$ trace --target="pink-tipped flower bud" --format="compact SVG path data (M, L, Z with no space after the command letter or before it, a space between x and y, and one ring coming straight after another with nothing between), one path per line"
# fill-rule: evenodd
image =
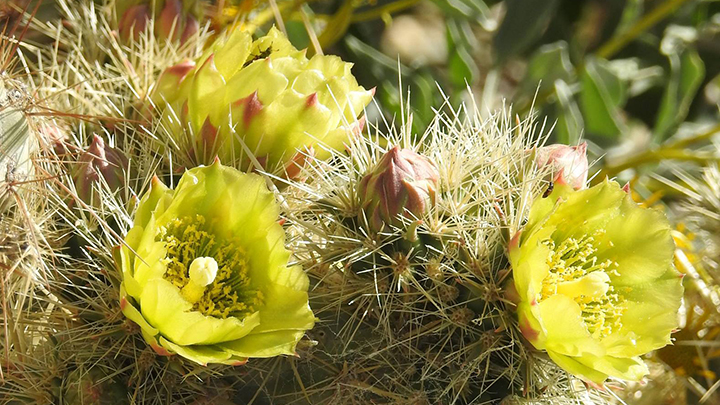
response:
M198 32L200 27L197 19L191 15L188 15L186 18L184 28L182 32L180 39L180 43L183 44L188 41L187 40Z
M140 4L131 7L124 11L120 19L118 26L120 37L123 41L136 40L139 38L141 32L145 30L151 17L150 9L147 4Z
M371 229L375 231L381 231L385 225L399 226L402 222L400 216L408 218L419 218L426 214L432 205L434 205L439 174L436 166L425 157L409 149L402 149L397 146L387 152L373 169L363 177L359 185L358 194L363 212Z
M588 177L588 173L587 144L584 142L577 146L569 146L560 144L556 144L538 148L535 159L535 162L539 168L550 167L552 181L556 183L569 185L577 190L585 188Z
M185 19L182 14L183 10L183 6L181 0L166 0L163 8L156 22L156 32L159 38L170 39L174 41L180 38L183 31L183 27Z
M78 163L73 172L73 177L78 197L85 202L95 204L99 202L93 191L93 184L100 182L101 177L110 190L114 191L119 189L125 183L126 173L128 169L128 159L117 150L106 146L104 140L100 137L95 135L90 146L78 159Z

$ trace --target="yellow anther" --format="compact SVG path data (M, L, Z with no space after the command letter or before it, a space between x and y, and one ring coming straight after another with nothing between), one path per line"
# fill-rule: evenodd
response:
M584 323L590 333L597 338L606 336L621 327L620 321L625 310L625 305L620 296L614 290L610 283L610 275L617 275L616 264L610 260L600 262L595 254L597 250L594 246L595 238L591 236L586 236L579 239L569 238L556 245L555 241L548 239L544 241L550 250L547 260L549 271L542 283L542 289L537 301L541 301L553 295L560 294L573 298L577 303L582 311Z
M233 240L217 241L215 236L204 229L205 219L198 215L193 217L186 217L173 220L160 230L157 238L165 243L166 256L163 260L167 267L164 277L180 289L184 297L193 304L193 309L205 315L223 318L241 313L254 312L256 308L262 304L262 296L259 291L251 288L245 251Z

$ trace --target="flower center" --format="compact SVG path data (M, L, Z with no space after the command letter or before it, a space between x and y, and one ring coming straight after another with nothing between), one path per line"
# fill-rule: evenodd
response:
M261 291L252 288L248 274L248 265L243 248L234 240L220 240L205 230L205 218L199 215L176 219L160 229L157 240L165 242L167 254L164 260L167 267L164 277L181 290L183 297L193 304L193 310L198 311L205 315L221 318L234 317L242 317L253 312L262 304L263 298Z
M550 249L547 261L549 272L542 283L542 289L538 297L539 302L553 295L560 294L567 296L575 300L582 310L582 317L585 325L594 338L604 338L621 327L621 318L626 308L623 298L617 294L610 282L609 274L618 275L615 269L616 264L610 260L600 262L595 254L597 250L594 246L595 238L591 236L584 236L580 239L568 238L556 246L556 242L549 238L543 241Z

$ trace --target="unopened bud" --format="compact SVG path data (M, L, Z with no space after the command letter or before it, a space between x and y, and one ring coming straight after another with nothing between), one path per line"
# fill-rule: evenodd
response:
M587 144L584 142L577 146L569 146L560 144L556 144L538 148L535 159L535 162L539 168L550 167L552 181L559 184L567 184L577 190L585 188L587 183L588 173Z
M88 204L93 200L93 184L98 183L101 177L108 186L110 190L116 191L124 184L128 163L127 158L114 148L105 147L105 143L101 137L95 135L89 148L79 157L77 165L73 173L73 177L78 197Z
M409 149L401 149L396 146L385 154L378 163L360 182L358 192L364 214L371 229L375 231L381 231L384 225L400 226L400 216L420 218L434 205L439 174L436 166L425 157Z
M129 8L122 14L118 25L120 37L123 41L137 40L142 32L146 29L150 16L150 7L146 4L139 4Z

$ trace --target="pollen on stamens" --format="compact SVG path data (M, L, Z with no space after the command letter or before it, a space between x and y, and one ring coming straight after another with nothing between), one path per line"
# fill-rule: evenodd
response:
M542 242L550 249L547 260L549 271L542 283L542 288L538 298L539 302L559 293L558 285L562 283L568 284L577 281L594 272L602 272L608 275L617 276L617 264L610 260L600 261L596 255L597 250L595 236L586 235L578 239L574 238L567 238L558 244L553 240L549 238ZM584 323L589 333L595 338L605 337L620 328L622 316L626 309L624 299L610 284L607 288L583 289L578 287L574 289L575 293L572 297L580 307ZM595 280L603 280L599 276Z
M254 312L265 301L261 291L252 288L248 272L248 263L244 248L235 240L219 240L209 231L203 216L197 215L192 217L186 217L175 219L160 229L156 239L165 243L166 256L163 260L167 267L163 277L180 289L186 286L190 280L189 272L191 265L197 258L212 257L217 265L217 272L212 282L206 286L202 297L193 304L193 309L205 315L221 318L234 317L241 317Z

